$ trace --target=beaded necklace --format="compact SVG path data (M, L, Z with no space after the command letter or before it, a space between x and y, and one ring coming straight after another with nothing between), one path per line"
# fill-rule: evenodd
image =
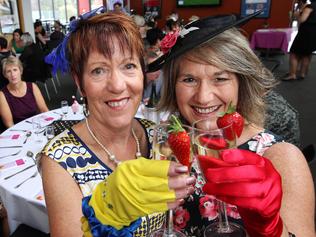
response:
M116 165L118 165L122 162L119 160L117 160L116 156L109 151L96 137L95 135L90 128L88 121L88 119L85 119L86 125L90 135L101 148L107 153L108 157L108 159ZM137 149L137 151L135 155L137 159L138 158L141 157L140 146L139 140L138 139L133 128L131 130L136 143Z

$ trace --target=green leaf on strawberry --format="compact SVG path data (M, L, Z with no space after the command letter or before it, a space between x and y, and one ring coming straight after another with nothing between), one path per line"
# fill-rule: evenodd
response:
M181 164L187 166L189 169L191 165L191 148L190 137L186 130L182 127L182 125L180 121L176 116L172 115L171 114L170 121L170 125L168 128L168 142L170 146L170 147L177 159Z

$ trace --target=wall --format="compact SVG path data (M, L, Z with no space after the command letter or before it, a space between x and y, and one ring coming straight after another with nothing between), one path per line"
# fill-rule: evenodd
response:
M221 6L214 7L192 8L176 8L176 0L161 0L162 4L162 17L159 21L159 25L160 27L164 26L164 23L167 16L173 12L177 12L181 18L187 21L191 15L196 15L201 17L205 17L211 15L219 14L236 13L240 13L241 4L241 0L222 0ZM258 28L262 28L264 23L267 22L270 28L284 28L289 26L289 12L292 7L292 0L272 0L271 7L270 18L266 19L254 19L248 23L243 28L248 32L249 36ZM138 14L143 14L142 0L132 0L131 3L131 9L135 9Z

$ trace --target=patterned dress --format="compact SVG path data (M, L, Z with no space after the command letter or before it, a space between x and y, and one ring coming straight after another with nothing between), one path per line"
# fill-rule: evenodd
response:
M44 148L43 153L60 164L73 178L78 185L84 197L91 195L96 185L107 178L113 171L96 156L77 135L72 129L67 129L49 142ZM151 232L162 227L165 220L165 216L164 213L157 213L142 218L142 222L140 226L133 235L136 236L147 236ZM153 123L144 119L137 119L146 132L148 144L148 150L151 151L152 137L152 127Z
M205 182L195 160L192 167L192 175L196 176L195 192L191 195L187 199L183 206L177 208L174 212L174 226L188 236L202 236L206 226L207 226L213 222L218 220L218 215L217 208L218 204L214 196L203 194L202 189ZM283 141L280 137L270 132L265 130L238 147L237 148L251 151L261 155L271 146L276 143ZM243 226L241 218L238 212L237 207L229 204L227 204L227 214L230 222L233 222Z

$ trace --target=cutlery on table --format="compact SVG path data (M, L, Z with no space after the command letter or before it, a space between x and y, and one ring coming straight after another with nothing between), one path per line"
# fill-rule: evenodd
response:
M0 159L12 156L16 156L17 155L22 151L20 150L16 152L8 155L0 156Z
M15 186L14 188L17 189L18 188L27 181L37 176L38 172L36 170L32 175L24 180L20 183Z
M17 172L5 177L4 179L6 180L10 178L15 176L16 175L25 171L35 166L35 164L31 165Z
M30 158L35 162L33 163L36 163L36 159L32 156L34 156L34 153L31 151L27 151L26 156Z
M17 131L28 132L30 130L18 129L9 129L9 131Z
M29 130L26 134L26 137L23 143L24 144L25 144L30 136L31 136L32 132L30 131Z
M22 146L1 146L0 149L3 148L22 148Z

